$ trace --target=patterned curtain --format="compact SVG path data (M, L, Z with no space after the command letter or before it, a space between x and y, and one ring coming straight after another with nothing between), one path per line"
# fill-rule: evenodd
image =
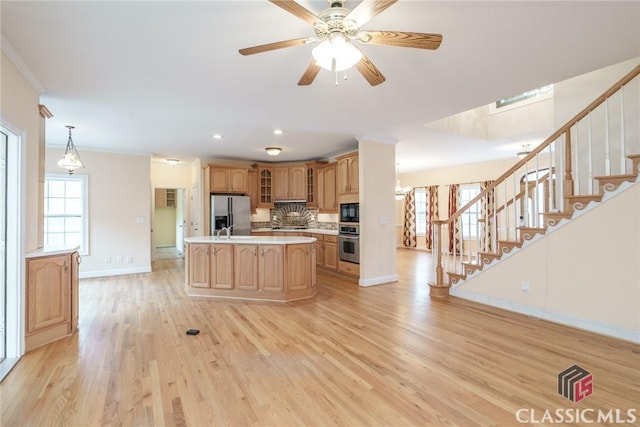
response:
M414 248L417 246L416 219L415 196L415 189L413 189L405 196L405 211L404 216L403 239L403 246L410 248Z
M461 220L459 216L450 226L449 231L449 252L454 253L454 248L457 253L461 253L462 248L461 243ZM449 197L448 214L450 218L459 208L459 184L451 184L449 187Z
M493 240L494 218L494 213L495 189L491 189L481 200L481 211L480 216L485 220L482 224L482 230L480 246L480 251L485 252L493 252ZM481 183L481 191L485 190L495 181L489 180L491 181L485 181Z
M438 192L438 186L430 186L425 189L427 194L426 201L427 204L426 209L427 215L426 222L426 250L433 250L433 221L439 220Z

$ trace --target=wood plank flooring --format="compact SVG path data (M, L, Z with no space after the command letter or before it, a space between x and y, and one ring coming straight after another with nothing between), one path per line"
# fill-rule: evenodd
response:
M399 283L363 289L335 275L319 273L319 292L315 299L291 303L246 302L186 297L183 288L183 260L156 261L153 273L80 281L80 331L71 337L28 352L0 385L0 426L288 426L299 425L322 426L462 426L519 425L514 415L519 408L531 408L538 414L559 408L634 409L640 420L640 346L451 298L448 302L431 301L428 296L429 257L426 253L398 250ZM594 394L577 404L557 394L557 374L575 363L594 374ZM198 336L186 336L187 328L201 329Z

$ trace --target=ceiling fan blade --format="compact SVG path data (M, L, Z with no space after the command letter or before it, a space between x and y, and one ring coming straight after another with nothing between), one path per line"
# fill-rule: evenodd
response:
M271 43L240 49L239 53L243 55L250 55L283 48L306 44L309 42L309 38L299 38L290 40Z
M363 54L362 58L356 65L357 69L370 84L371 86L375 86L379 84L384 82L386 79L373 63Z
M365 31L365 35L361 40L364 44L387 45L414 48L435 50L440 46L442 39L442 34L435 34L408 32L382 31Z
M272 3L299 18L312 25L317 22L321 22L321 20L314 14L296 2L292 0L268 0Z
M345 18L345 20L351 20L355 21L358 27L361 27L374 17L398 1L399 0L363 0L360 4L353 9Z
M312 83L319 72L321 68L319 67L313 58L308 67L300 79L298 83L299 86L309 85Z

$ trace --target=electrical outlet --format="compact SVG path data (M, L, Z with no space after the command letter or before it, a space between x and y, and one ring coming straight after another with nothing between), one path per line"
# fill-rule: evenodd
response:
M526 293L529 292L530 288L530 286L529 282L522 282L522 291Z
M132 257L127 257L126 260L127 263L130 264L132 263Z
M116 259L117 262L122 263L123 261L123 257L121 256L117 256Z

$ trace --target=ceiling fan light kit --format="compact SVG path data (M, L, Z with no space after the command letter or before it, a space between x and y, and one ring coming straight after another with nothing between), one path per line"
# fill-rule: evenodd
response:
M352 10L343 7L344 1L329 1L330 7L316 15L293 0L269 0L270 2L312 25L316 36L271 43L240 49L241 55L249 55L283 48L321 42L312 51L313 58L297 84L302 86L311 84L321 69L337 72L346 70L354 66L373 87L387 80L377 68L351 41L357 40L364 44L398 46L434 50L440 46L443 35L422 33L387 31L361 31L361 27L374 17L399 0L364 0Z

